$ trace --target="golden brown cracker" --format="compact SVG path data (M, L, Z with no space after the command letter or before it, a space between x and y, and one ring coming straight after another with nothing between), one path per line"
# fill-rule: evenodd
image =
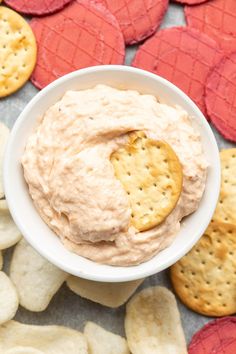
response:
M212 221L204 234L198 242L187 255L171 267L170 273L173 286L177 294L185 305L197 312L209 316L223 316L232 314L236 312L236 226Z
M116 177L120 180L128 195L132 212L131 219L131 223L138 231L144 231L153 228L162 222L169 215L176 205L180 196L182 188L182 168L178 158L172 148L166 142L153 140L148 138L141 132L136 134L132 133L128 144L116 151L111 156L111 161L113 165Z
M36 43L34 35L28 23L17 13L3 6L0 6L0 97L6 96L18 90L29 78L35 66L37 50L36 47Z
M221 188L219 200L214 214L213 219L217 221L229 223L236 225L236 148L227 149L221 150L220 154L221 162Z

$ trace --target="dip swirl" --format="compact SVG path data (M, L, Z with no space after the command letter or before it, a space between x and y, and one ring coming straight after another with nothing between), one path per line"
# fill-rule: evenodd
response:
M35 131L28 139L22 159L24 174L32 199L41 217L60 238L66 247L80 255L103 264L126 266L138 264L149 259L166 247L172 242L180 227L180 220L197 209L205 187L207 164L203 153L200 136L188 115L182 108L170 106L159 102L154 96L141 94L137 91L120 90L104 85L98 85L94 88L80 91L69 91L40 118ZM145 232L138 232L130 223L131 211L127 194L119 181L115 176L113 167L110 161L110 155L128 141L128 133L138 130L144 131L147 136L153 139L166 141L177 154L183 169L183 188L177 205L168 217L160 225Z

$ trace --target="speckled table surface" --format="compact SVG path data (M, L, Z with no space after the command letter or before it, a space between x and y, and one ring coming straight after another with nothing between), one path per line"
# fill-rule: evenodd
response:
M88 320L94 321L109 330L119 334L124 335L124 328L123 323L125 310L125 306L115 309L110 309L79 297L73 293L64 284L51 302L47 310L41 313L32 313L20 307L15 318L22 322L36 324L55 324L66 325L76 329L82 330L84 323ZM11 129L18 116L25 106L38 91L29 81L23 88L16 93L4 99L0 99L0 119ZM187 309L184 305L179 302L179 307L181 314L182 322L188 343L193 334L203 325L210 320L210 318L201 316ZM183 7L175 4L171 4L163 22L162 27L167 27L185 25ZM151 286L159 284L166 286L171 289L171 284L169 278L168 270L167 270L146 279L140 288ZM215 135L218 142L219 148L234 146L226 141L214 130ZM136 45L127 49L126 64L129 65L136 50ZM7 271L10 255L13 250L8 250L5 254L5 268Z

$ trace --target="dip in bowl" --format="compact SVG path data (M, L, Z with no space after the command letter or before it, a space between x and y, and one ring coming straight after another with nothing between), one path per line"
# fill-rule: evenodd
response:
M205 118L193 102L181 91L166 80L148 72L125 66L103 66L83 69L60 78L38 93L26 107L18 119L12 131L6 153L4 169L5 192L9 207L16 224L30 244L47 259L59 267L72 274L92 280L116 282L137 279L156 273L170 266L185 254L197 241L209 223L217 202L220 182L220 174L218 150L214 136ZM131 212L128 203L128 199L120 183L107 167L107 157L126 142L125 135L133 131L143 131L150 139L166 141L176 153L183 168L183 187L181 196L176 206L163 222L150 230L139 232L129 223ZM97 164L97 169L87 185L88 169ZM76 159L81 150L84 154L82 166ZM78 217L82 204L84 216ZM59 148L57 160L53 154ZM97 205L91 203L92 198L97 201ZM110 204L104 203L110 197ZM82 168L86 171L81 174Z

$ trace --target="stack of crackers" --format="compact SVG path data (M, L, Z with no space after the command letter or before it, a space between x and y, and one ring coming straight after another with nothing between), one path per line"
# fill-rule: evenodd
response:
M182 301L186 305L193 310L204 315L211 316L221 316L230 315L236 313L236 148L222 150L220 153L221 161L221 187L219 199L212 221L198 243L194 246L192 250L172 267L170 272L172 283L176 293Z

